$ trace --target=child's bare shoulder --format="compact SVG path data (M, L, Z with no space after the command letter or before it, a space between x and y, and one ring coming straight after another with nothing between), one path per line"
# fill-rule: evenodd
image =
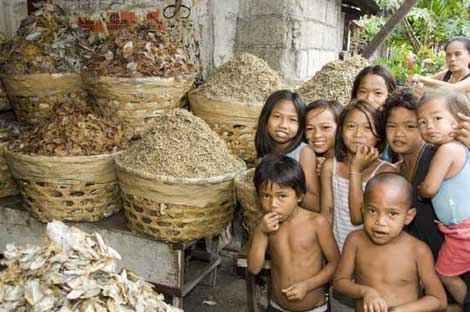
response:
M322 214L304 209L305 208L300 208L299 213L299 217L300 217L304 220L312 225L318 226L322 226L326 223L325 222L329 224L329 221Z
M424 255L432 253L430 248L429 247L426 243L411 235L405 232L402 233L406 239L404 240L410 247L410 249L415 255L418 259Z
M438 148L437 153L452 153L464 151L464 153L466 148L462 143L455 141L451 141L453 142L450 142L443 144Z
M351 232L348 236L345 243L345 247L347 245L349 246L354 245L358 246L370 241L364 229L359 229Z

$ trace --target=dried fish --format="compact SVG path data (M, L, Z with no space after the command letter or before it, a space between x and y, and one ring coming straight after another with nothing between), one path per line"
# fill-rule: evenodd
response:
M0 143L10 142L18 138L20 135L22 133L31 128L30 127L30 126L16 122L3 120L0 120Z
M4 49L5 59L0 62L2 73L13 74L52 73L63 73L80 72L80 69L85 59L89 59L91 54L94 50L93 39L86 30L70 23L70 19L60 6L49 1L45 1L38 8L33 15L26 17L21 23L14 38Z
M97 234L88 234L74 227L69 227L61 222L55 221L47 224L47 235L45 247L31 246L16 246L9 244L5 253L5 259L1 262L8 267L0 273L0 311L58 311L62 312L107 311L177 312L182 311L163 302L164 297L154 291L153 286L134 273L124 270L119 273L116 269L116 263L120 258L119 254L104 243L103 239ZM31 269L35 257L48 258L44 265L45 269L40 271ZM97 262L113 262L112 270L90 270ZM75 267L74 273L66 280L58 277L70 267ZM98 255L98 258L89 258L90 254ZM57 263L56 259L64 259Z
M52 156L75 156L108 154L125 148L127 143L120 125L109 122L100 116L100 113L89 107L62 105L55 109L50 118L39 124L29 130L24 131L9 145L9 149L15 151L27 154L34 154Z
M265 61L249 53L244 53L237 57L228 61L219 67L215 73L210 77L206 83L199 88L200 92L209 95L234 99L239 101L249 103L254 102L264 102L271 93L282 88L283 84L279 75L276 71L272 70Z
M318 99L334 99L345 105L349 102L351 94L353 83L356 76L360 70L369 65L369 63L366 59L357 56L343 60L336 60L328 63L310 79L302 84L296 91L302 96L306 104Z
M111 34L108 38L101 43L97 49L97 53L93 55L84 70L102 76L131 77L174 77L183 75L194 74L196 70L196 66L190 62L187 53L181 48L177 42L172 40L165 28L163 22L157 18L131 24L126 28L115 34Z
M137 142L119 157L120 163L131 168L148 173L177 177L200 178L205 177L218 176L239 171L245 166L242 161L231 154L223 140L201 119L182 109L176 109L155 118L155 125L144 134L142 139Z

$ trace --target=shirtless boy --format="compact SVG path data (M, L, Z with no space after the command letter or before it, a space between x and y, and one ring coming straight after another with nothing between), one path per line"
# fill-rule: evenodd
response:
M410 207L412 202L412 186L402 177L393 173L383 173L370 180L365 188L363 209L364 228L353 232L347 238L339 265L332 284L336 290L356 300L356 310L370 312L405 311L438 311L444 309L447 303L444 289L434 269L433 257L428 245L403 231L404 225L411 222L415 214L415 209ZM424 295L420 297L421 285L424 289Z
M272 155L264 157L255 172L254 182L265 214L257 226L253 235L248 257L248 270L254 274L259 273L265 260L265 255L268 245L271 257L271 296L268 311L309 311L320 312L327 311L327 307L324 287L331 280L339 260L339 253L328 220L320 214L303 209L299 205L305 192L305 176L298 162L285 155ZM322 260L326 258L326 266Z

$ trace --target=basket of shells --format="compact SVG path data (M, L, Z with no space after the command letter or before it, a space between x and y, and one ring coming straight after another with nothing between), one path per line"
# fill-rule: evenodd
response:
M20 122L26 122L32 124L36 124L50 115L56 106L62 103L83 105L86 100L87 94L83 87L79 72L84 59L88 57L92 50L89 43L87 34L84 29L71 25L68 18L60 6L45 1L32 15L27 17L22 21L14 38L3 47L4 59L2 63L2 74L1 78L12 105Z
M223 231L231 221L235 204L233 181L235 176L246 167L243 161L232 155L222 139L218 137L203 120L182 109L176 109L158 117L153 127L148 130L141 139L116 158L116 169L121 190L124 208L129 228L134 232L170 242L178 242L192 240L215 235Z
M151 124L155 117L169 110L182 107L183 103L182 99L191 88L195 79L196 68L189 60L186 52L171 40L161 21L157 19L150 19L143 22L135 22L119 32L111 36L101 45L97 48L97 52L87 64L82 74L83 80L89 93L96 99L96 104L107 118L118 121L125 126L125 134L129 137L139 137Z
M242 213L243 221L242 225L250 237L253 232L260 219L262 209L257 195L255 186L253 182L255 168L251 168L243 172L236 176L234 183L235 183L236 197L242 209Z
M251 54L244 53L220 66L207 82L197 89L190 92L188 96L193 113L208 123L211 128L223 138L232 152L248 163L254 163L256 156L254 140L258 118L267 97L273 92L283 87L279 74L270 68L265 61Z
M4 153L9 169L17 184L24 201L24 205L41 221L46 222L52 220L83 221L97 221L111 215L120 210L121 206L119 191L113 160L126 143L120 126L109 123L88 107L71 107L63 105L58 107L50 118L28 131L23 132L18 139L9 144Z
M20 135L21 131L25 131L28 127L26 126L15 122L0 120L0 198L16 195L18 194L17 186L8 168L6 160L3 156L3 152L6 147L11 141L16 139Z

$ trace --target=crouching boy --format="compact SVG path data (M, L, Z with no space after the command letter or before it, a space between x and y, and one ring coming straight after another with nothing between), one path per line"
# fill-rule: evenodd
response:
M366 185L362 210L364 223L364 229L353 231L347 238L339 265L333 281L334 289L356 300L356 311L376 312L399 311L439 311L446 307L446 296L442 285L434 269L432 253L426 244L403 231L404 225L411 222L416 212L411 206L412 200L412 186L402 177L393 173L383 173L370 180ZM424 293L421 297L421 285L424 289Z
M280 155L276 156L266 156L257 167L255 172L254 181L264 214L254 232L248 256L248 270L254 274L259 273L264 262L266 252L268 247L271 255L271 296L268 311L311 311L320 312L327 311L327 305L325 295L325 285L331 280L339 260L339 253L328 220L321 215L304 209L299 206L306 190L304 173L298 162L287 156Z

